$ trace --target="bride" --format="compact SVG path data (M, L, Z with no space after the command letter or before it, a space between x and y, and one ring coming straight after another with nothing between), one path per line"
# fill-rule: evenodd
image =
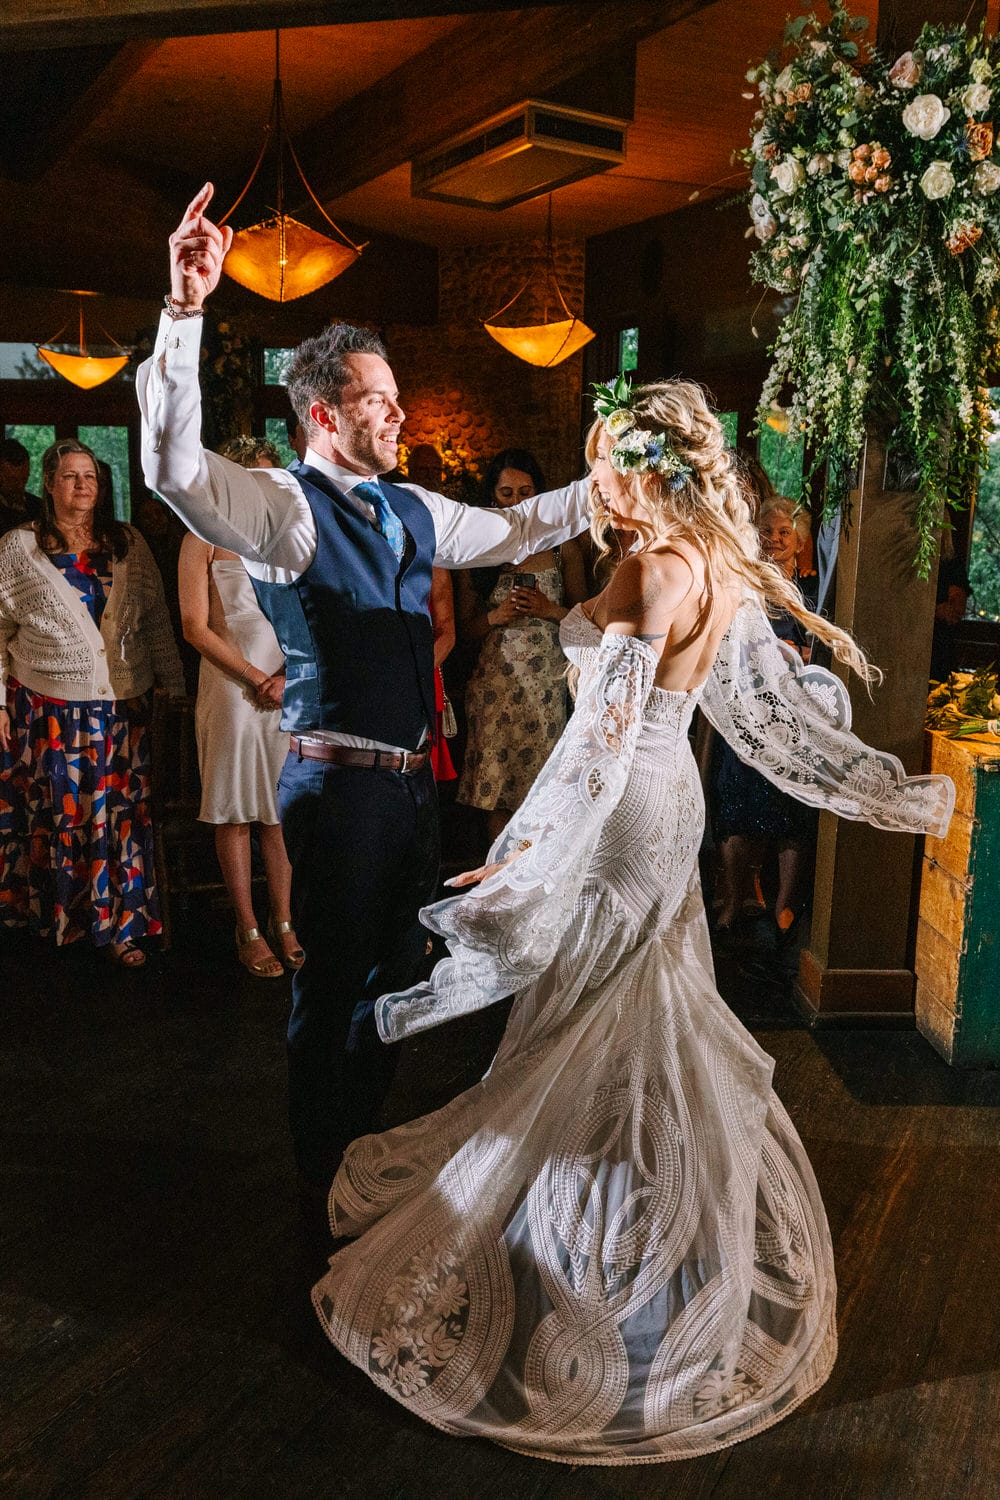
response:
M482 1435L526 1454L578 1464L629 1464L690 1457L740 1441L788 1414L826 1379L836 1355L835 1287L830 1238L816 1182L801 1144L771 1085L773 1064L716 993L697 866L704 807L687 731L696 704L743 758L802 801L887 828L942 833L952 812L953 788L945 777L906 777L895 758L868 748L850 733L850 704L839 678L801 662L773 636L764 606L793 613L867 683L877 675L848 635L806 610L793 586L764 557L721 428L698 386L677 380L630 389L624 379L598 389L598 417L588 437L596 540L609 528L637 531L641 542L601 595L563 620L562 645L580 674L576 711L528 798L491 851L491 864L453 883L479 885L422 913L450 949L428 982L378 1002L380 1034L391 1041L514 994L510 1020L488 1076L442 1110L351 1145L330 1191L333 1232L358 1238L334 1255L312 1298L328 1338L392 1397L448 1433Z

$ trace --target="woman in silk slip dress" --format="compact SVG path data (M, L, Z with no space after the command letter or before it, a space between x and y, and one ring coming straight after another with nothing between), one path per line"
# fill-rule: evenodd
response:
M330 1191L333 1233L359 1237L335 1254L312 1299L329 1339L393 1398L448 1433L481 1435L526 1454L577 1464L633 1464L687 1458L743 1440L784 1417L825 1381L836 1355L835 1284L830 1237L815 1178L798 1137L771 1086L773 1064L717 994L698 874L704 807L687 731L696 704L737 752L801 801L888 829L943 832L955 793L946 777L907 777L896 758L869 748L850 733L850 702L839 678L801 661L774 636L764 605L788 609L868 681L877 675L847 634L810 613L761 550L722 432L699 387L678 381L629 389L603 387L587 449L594 485L596 524L637 529L642 551L624 561L604 594L565 617L561 640L579 675L577 709L533 789L491 851L478 887L425 910L425 924L448 940L449 953L427 982L378 1002L379 1032L393 1041L514 994L514 1006L495 1060L484 1080L433 1114L352 1143Z

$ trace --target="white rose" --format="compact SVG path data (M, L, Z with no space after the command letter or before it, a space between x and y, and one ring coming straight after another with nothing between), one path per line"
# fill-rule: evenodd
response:
M948 196L954 188L955 180L948 162L938 161L931 164L926 170L920 180L920 186L925 196L930 200L937 200Z
M997 191L1000 186L1000 166L988 159L977 163L973 173L973 180L975 188L981 195L987 196Z
M806 171L811 176L828 176L832 169L832 159L830 155L823 153L818 153L808 160Z
M983 83L988 81L992 76L992 70L990 65L986 59L982 58L976 58L971 65L971 75L976 83Z
M805 172L801 164L797 159L789 157L773 166L771 170L771 175L782 193L792 196L805 181Z
M943 104L939 97L933 94L916 96L902 111L903 122L908 131L924 140L933 139L948 120L951 112Z
M605 421L605 426L608 433L612 438L616 438L635 426L635 418L631 412L622 407L611 412Z
M787 92L792 86L792 67L790 63L779 74L776 78L773 86L776 91Z
M765 242L773 236L778 227L777 223L771 212L766 199L758 193L754 193L749 209L753 223L753 232L759 241Z
M975 83L966 88L959 96L963 107L968 115L973 115L983 113L989 108L992 96L992 90L984 83Z

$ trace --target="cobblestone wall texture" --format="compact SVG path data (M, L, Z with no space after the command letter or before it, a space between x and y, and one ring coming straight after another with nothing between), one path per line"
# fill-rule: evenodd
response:
M481 324L511 298L534 271L540 284L545 261L545 241L519 241L442 251L440 259L440 321L429 329L395 324L386 329L390 357L407 413L404 435L408 447L430 442L441 450L448 447L484 468L495 452L510 446L528 447L537 455L549 484L564 484L583 471L579 437L583 355L578 354L549 370L534 368L502 349L485 331ZM554 244L555 266L560 288L572 312L583 312L584 242L560 240ZM532 287L500 321L513 324L543 322L545 296ZM549 318L562 316L550 307Z

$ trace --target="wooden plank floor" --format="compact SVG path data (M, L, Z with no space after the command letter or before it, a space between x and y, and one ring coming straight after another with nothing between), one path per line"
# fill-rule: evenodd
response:
M914 1031L805 1030L792 1011L773 959L743 955L720 962L720 986L777 1061L776 1085L806 1143L825 1195L837 1251L842 1352L830 1383L796 1415L746 1445L680 1464L590 1470L528 1460L484 1442L448 1438L391 1403L325 1343L307 1305L310 1286L322 1267L300 1240L284 1122L284 1031L289 985L242 979L231 959L225 918L209 912L203 931L135 976L115 971L83 952L60 955L20 942L4 946L0 1103L4 1132L0 1205L0 1495L6 1500L272 1497L332 1500L628 1500L669 1495L672 1500L828 1500L989 1500L1000 1495L1000 1272L998 1265L1000 1075L952 1073ZM404 1054L393 1107L398 1118L434 1106L483 1071L502 1017L482 1016L418 1038Z

